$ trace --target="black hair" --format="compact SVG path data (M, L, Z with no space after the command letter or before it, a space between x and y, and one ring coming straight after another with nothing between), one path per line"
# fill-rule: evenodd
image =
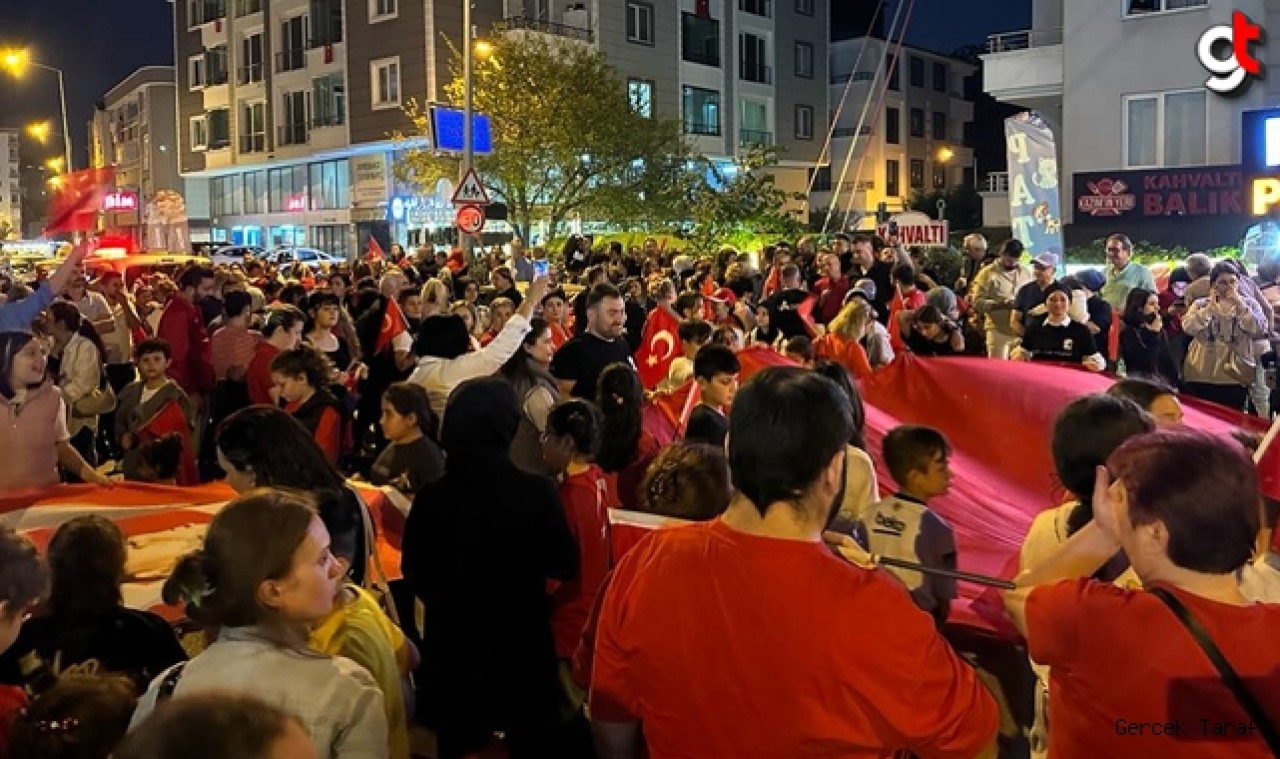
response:
M430 406L429 397L422 386L407 382L396 382L389 386L383 395L383 399L401 416L413 415L421 432L430 439L436 440L438 432L438 419Z
M1236 275L1237 277L1241 276L1238 268L1233 260L1224 260L1215 264L1212 268L1209 275L1210 284L1215 284L1220 277L1226 274Z
M576 453L589 459L594 458L600 450L603 424L603 417L598 407L589 401L581 399L567 399L558 403L550 409L546 421L546 431L550 434L571 438Z
M933 305L925 305L915 312L914 318L914 322L918 324L934 324L939 325L943 323L944 319L943 315L940 309Z
M813 486L834 457L844 451L852 435L853 423L848 397L835 383L823 376L798 367L769 367L755 374L737 394L731 411L728 455L733 485L763 516L773 503L795 501Z
M346 481L328 460L310 432L295 418L280 408L256 404L236 411L220 423L216 431L215 445L225 458L239 470L253 470L257 486L291 488L309 492L325 489L343 489Z
M635 460L642 429L642 408L644 401L644 389L635 370L627 364L616 362L605 368L598 381L596 402L603 416L602 440L597 462L605 472L619 472Z
M105 362L106 349L97 331L89 321L83 317L75 304L62 300L58 300L50 304L47 311L50 318L66 327L68 330L85 338L94 345L98 352L98 363Z
M57 621L54 644L59 648L84 650L98 629L99 620L122 604L121 585L125 578L127 551L124 535L115 523L101 516L91 514L74 518L59 527L49 542L47 557L51 579L51 587L47 605L48 615Z
M799 355L806 361L812 360L813 354L812 340L808 337L803 335L797 335L788 339L784 345L784 353L789 354L795 354Z
M17 389L12 387L10 375L12 371L14 359L30 342L35 339L33 333L22 331L15 331L11 332L0 332L0 395L7 399L13 398Z
M1143 288L1132 288L1126 297L1121 317L1124 324L1132 328L1141 327L1145 322L1145 316L1143 312L1149 299L1154 293Z
M180 291L184 291L189 288L197 288L202 281L208 279L215 279L215 274L212 268L200 265L192 265L182 271L176 284Z
M562 289L556 288L558 289L551 290L544 295L540 303L541 306L545 307L546 303L553 298L557 298L563 301L567 302L567 298L565 293Z
M224 294L223 301L223 311L226 318L233 318L241 316L252 304L252 297L248 292L241 290L232 290Z
M597 285L592 288L587 297L586 306L589 310L604 300L615 298L621 299L622 295L618 288L606 282Z
M6 755L12 759L107 759L126 735L136 704L137 694L132 683L124 676L94 676L61 677L52 688L37 697L18 717L12 725Z
M143 340L136 344L134 351L135 359L139 360L145 355L155 353L159 353L163 355L167 361L172 359L172 349L168 340L154 337Z
M341 299L335 294L328 291L316 290L309 295L307 301L307 310L312 311L328 305L341 306Z
M882 443L882 453L885 464L894 480L900 488L905 487L908 475L912 472L925 472L930 464L936 456L948 457L952 449L942 433L931 427L916 425L901 425L889 431L884 437Z
M905 285L914 285L916 281L916 273L913 265L904 263L894 267L891 272L891 276L894 283Z
M289 377L303 376L312 388L318 389L326 387L330 382L333 371L332 363L324 353L310 344L303 343L293 348L279 352L271 361L270 371Z
M349 503L337 492L331 490L315 495L316 511L330 537L330 549L335 557L352 562L357 554L361 542L359 537L364 528L363 521L359 512L351 508Z
M1025 248L1022 242L1015 238L1011 238L1004 241L1001 246L999 252L999 256L1015 257L1020 258L1024 252Z
M722 374L737 375L741 370L741 365L735 353L727 346L716 343L708 343L697 350L693 363L693 377L709 381Z
M525 349L533 347L536 343L550 328L549 323L540 317L536 317L529 320L530 329L523 339L521 346L499 369L499 373L514 384L518 381L536 382L536 378L529 364L529 357Z
M421 287L408 286L401 289L397 295L396 299L398 304L402 306L411 297L421 297Z
M832 380L844 391L850 402L851 415L853 430L849 443L858 449L866 450L865 433L865 407L860 393L847 368L840 363L828 360L822 360L815 363L813 367L814 371Z
M1051 446L1055 469L1059 482L1079 502L1068 517L1068 534L1073 534L1092 520L1092 497L1097 467L1105 464L1108 457L1127 439L1155 429L1154 421L1144 410L1131 400L1098 393L1079 397L1063 408L1054 422Z
M176 475L181 465L182 455L185 445L183 436L177 432L171 432L141 445L139 449L139 456L143 464L152 471L155 481L165 481L173 479Z
M34 544L27 538L7 527L0 527L0 600L5 606L3 617L11 621L46 595L49 588L49 573Z
M429 316L423 320L419 326L413 345L413 353L421 358L428 356L449 359L454 359L470 351L471 337L461 316L454 313L442 313Z
M292 306L296 308L300 308L306 303L307 295L305 288L300 283L291 283L284 286L280 291L278 298L282 303Z
M701 307L704 298L700 292L690 291L679 293L675 303L675 309L682 318L687 311Z
M1171 395L1177 396L1177 391L1159 378L1148 376L1130 376L1119 380L1106 390L1106 394L1114 397L1127 399L1132 401L1145 410L1150 410L1152 404L1160 397Z

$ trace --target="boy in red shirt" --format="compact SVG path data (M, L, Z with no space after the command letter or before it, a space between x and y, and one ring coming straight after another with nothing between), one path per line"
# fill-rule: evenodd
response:
M829 379L796 367L778 367L758 372L737 394L731 414L728 451L733 483L739 494L717 521L659 530L646 537L618 563L604 597L597 634L590 700L593 725L605 759L635 757L642 732L650 757L879 757L902 748L927 757L973 757L995 741L998 707L968 665L942 640L929 616L918 610L898 583L884 573L845 563L822 544L821 532L842 501L846 449L853 427L848 396Z

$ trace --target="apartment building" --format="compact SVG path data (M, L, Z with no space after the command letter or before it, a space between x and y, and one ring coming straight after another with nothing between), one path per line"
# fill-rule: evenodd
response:
M872 228L879 204L884 203L889 213L903 210L912 195L974 184L974 156L970 133L974 112L973 93L969 86L978 69L971 64L922 49L899 45L877 37L860 37L832 42L828 97L833 119L839 113L832 131L829 166L817 170L809 204L817 210L835 208L841 225L846 215L861 228Z
M22 217L23 195L21 177L20 131L16 129L0 129L0 227L7 227L14 236L22 237Z
M1241 113L1275 103L1280 87L1275 55L1264 49L1261 56L1272 59L1267 76L1236 97L1223 97L1205 89L1208 74L1197 59L1197 42L1208 27L1231 24L1232 11L1239 10L1267 29L1280 28L1280 3L1275 0L1237 0L1231 4L1200 0L1033 0L1033 27L991 36L984 60L985 90L998 100L1039 111L1055 130L1068 245L1091 240L1118 229L1137 239L1196 248L1237 242L1250 222L1241 167ZM984 208L1008 208L1007 194L997 176L984 195Z
M114 166L116 190L105 197L101 222L104 231L133 237L141 245L146 245L147 215L161 191L172 191L199 199L205 193L198 191L190 193L178 170L178 147L175 119L176 101L174 68L169 66L149 66L137 70L107 92L99 104L89 124L90 165L94 167ZM208 214L200 214L198 201L187 213L188 224L197 239L207 235ZM191 183L195 185L201 180L193 179Z

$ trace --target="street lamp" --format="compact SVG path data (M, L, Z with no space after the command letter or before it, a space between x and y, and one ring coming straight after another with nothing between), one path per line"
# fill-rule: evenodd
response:
M50 125L47 121L29 124L26 129L27 133L32 137L43 144L47 141L51 131Z
M73 168L71 142L68 123L68 116L63 73L61 69L49 66L30 59L26 50L10 50L0 51L0 63L14 78L21 77L23 70L28 66L52 72L57 76L61 113L65 165L69 171Z
M54 172L61 172L64 165L64 157L55 157L49 159L45 162L45 166L50 170Z
M955 154L953 149L948 146L942 146L937 153L937 160L942 163L947 163L953 158Z

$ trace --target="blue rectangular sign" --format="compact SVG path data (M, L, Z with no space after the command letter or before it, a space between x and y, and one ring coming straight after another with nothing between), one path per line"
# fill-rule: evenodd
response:
M465 115L463 110L436 105L432 107L434 146L437 150L459 152L464 151L464 137ZM484 155L492 153L492 139L489 118L484 114L472 113L473 150L475 154Z

